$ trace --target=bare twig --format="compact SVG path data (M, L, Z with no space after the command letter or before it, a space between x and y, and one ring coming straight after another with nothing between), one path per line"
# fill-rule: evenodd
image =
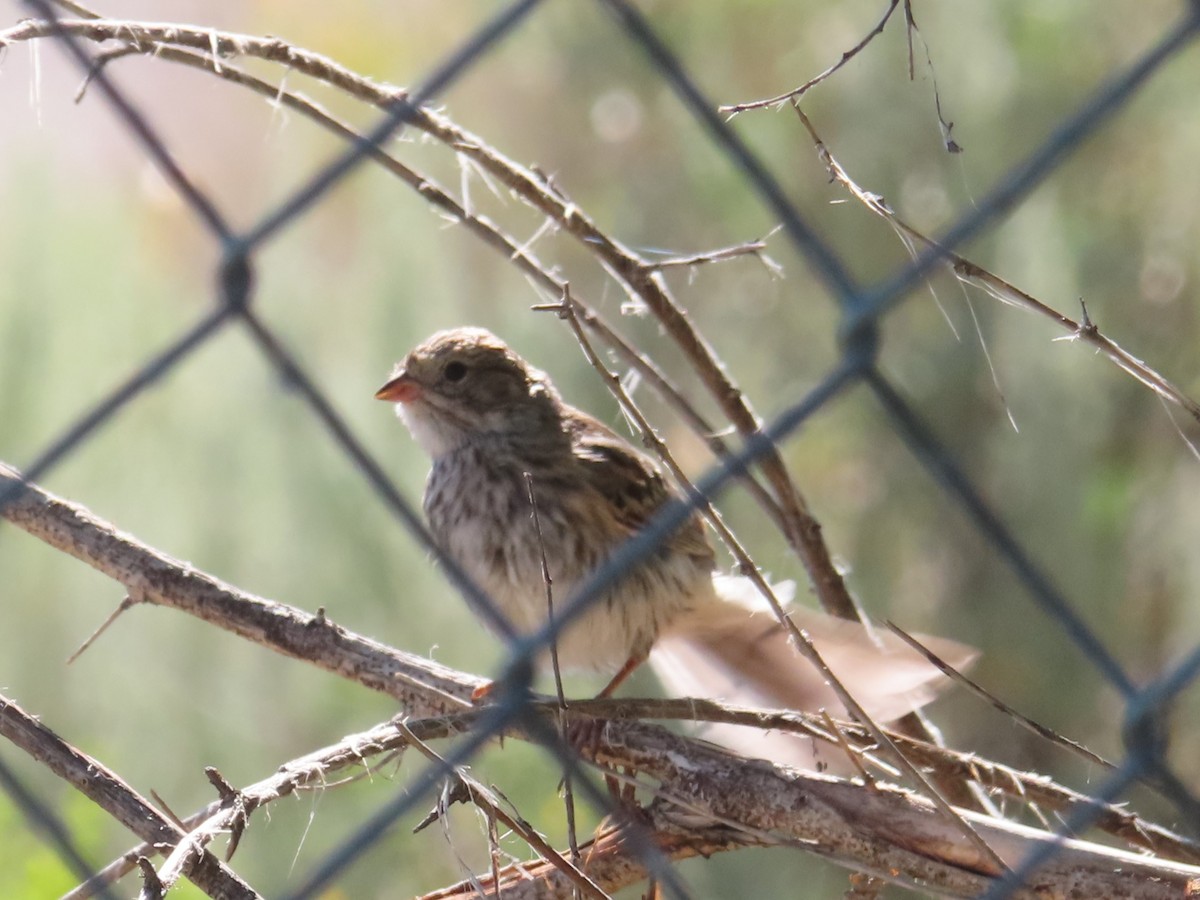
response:
M95 641L102 634L112 625L119 616L139 603L145 602L144 598L135 599L127 594L122 600L115 610L97 627L67 659L67 665L74 663Z
M862 189L848 175L832 155L803 111L796 105L796 110L832 180L840 185L870 210L884 219L906 239L928 248L940 249L948 269L963 283L979 287L1002 302L1034 312L1051 320L1068 333L1063 339L1087 344L1098 350L1112 362L1167 401L1174 403L1200 422L1200 405L1167 379L1103 335L1091 321L1076 322L988 271L955 253L937 247L935 242L902 220L878 195Z
M861 757L861 751L851 745L845 734L826 710L822 709L819 712L830 734L834 735L839 746L866 786L874 787L874 779L868 771Z
M749 255L757 257L772 274L779 275L780 266L764 254L768 238L779 229L775 228L764 238L714 250L694 254L671 256L648 264L650 268L661 270L672 268L685 268L726 261Z
M913 36L920 40L924 53L926 66L930 75L936 115L943 140L944 148L950 153L961 153L963 149L952 137L953 123L946 120L942 111L941 98L935 71L929 48L916 23L912 7L912 0L904 0L904 12L908 42L909 64L909 80L915 79L915 66Z
M102 17L97 13L87 7L72 0L53 0L54 4L82 18L98 19Z
M546 594L548 620L553 621L554 614L553 593L553 582L549 568L534 487L533 473L526 472L525 476L532 517L539 547L541 571ZM576 828L575 803L571 778L571 766L565 766L563 771L562 788L571 860L575 867L579 865L579 853ZM567 736L566 713L568 708L563 686L558 652L557 639L550 642L550 650L554 681L560 714L558 724L560 740L568 747Z
M0 734L94 801L129 830L152 845L173 845L184 837L184 832L103 764L68 744L46 726L5 697L0 696ZM235 873L210 853L198 853L181 870L191 881L211 896L238 898L258 898L258 894ZM101 886L101 882L89 882L94 890Z
M868 45L876 37L881 34L899 4L899 0L889 0L889 5L881 18L860 42L850 49L843 52L839 60L821 73L796 88L774 97L718 107L720 112L733 116L745 111L776 106L801 97L806 92L831 76L844 66Z
M606 892L579 868L578 848L572 850L573 859L569 862L551 846L522 818L508 812L493 793L460 766L454 772L465 787L469 800L492 817L502 822L550 863L562 872L583 895L600 900L609 900ZM418 736L412 733L404 722L396 721L396 728L407 737L413 747L430 759L444 763L444 759Z
M549 568L536 498L534 479L532 473L524 472L527 494L531 509L531 517L539 546L541 573L545 590L548 620L553 621L554 615L553 590L553 582ZM557 641L553 640L550 644L550 654L557 697L562 711L566 711L567 705L563 688Z
M283 654L304 660L338 674L347 675L365 685L394 697L416 715L443 714L469 707L473 690L488 682L395 650L341 628L324 616L317 616L239 590L160 553L102 521L83 508L67 502L22 481L15 471L0 463L0 491L11 489L17 493L0 511L0 516L54 547L92 566L124 586L129 594L194 615Z
M190 830L176 841L157 844L152 848L138 847L126 853L106 869L110 881L122 876L122 861L173 846L175 850L161 868L165 872L172 871L215 838L233 827L242 828L256 810L279 799L306 790L323 790L352 780L337 781L332 777L345 769L363 766L373 756L388 757L410 746L412 735L425 739L442 738L460 733L468 727L472 716L461 717L444 717L410 721L403 730L395 720L366 731L345 737L337 743L283 764L276 772L264 779L239 790L229 790L221 800L213 802L184 820ZM78 900L91 895L81 892L71 895Z
M662 370L647 356L639 351L614 329L588 304L583 301L575 290L570 290L569 296L575 317L590 331L634 369L652 390L679 414L697 436L705 442L717 460L727 459L731 454L730 449L717 430L696 408ZM752 474L747 472L739 479L780 531L786 535L788 524L780 505ZM555 303L539 306L534 308L561 311L562 300ZM562 297L568 293L564 282L556 295ZM613 384L605 378L606 385L612 392Z
M942 660L919 641L891 621L886 621L886 626L899 637L955 682L983 700L1027 730L1051 743L1066 749L1089 762L1114 771L1116 766L1082 745L1023 715L967 676Z

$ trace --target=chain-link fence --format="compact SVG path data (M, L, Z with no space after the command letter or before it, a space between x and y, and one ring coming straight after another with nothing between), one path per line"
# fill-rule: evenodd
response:
M761 103L799 118L838 188L890 222L912 253L911 262L867 284L730 123L756 105L719 109L637 5L619 0L597 2L761 202L814 275L838 306L838 358L818 384L787 398L767 422L760 421L669 288L663 272L765 253L764 241L693 256L654 258L611 237L548 175L513 161L431 105L515 31L529 26L544 5L534 0L509 3L460 41L415 89L398 92L279 39L234 35L210 27L106 20L73 3L27 0L30 18L0 31L3 46L49 41L65 50L205 232L219 256L213 306L77 419L17 474L5 472L0 503L10 521L122 582L130 594L121 608L148 601L189 611L234 632L399 698L409 716L287 765L276 776L239 790L214 771L218 801L184 821L173 821L96 769L5 700L4 734L96 799L148 845L110 866L111 877L158 849L168 862L142 868L147 897L185 875L212 896L255 896L249 884L205 848L216 834L232 833L235 845L255 809L375 754L415 747L432 755L428 766L311 871L290 896L316 896L382 838L400 817L434 798L466 800L484 810L490 829L511 829L546 863L499 865L459 890L507 896L599 895L646 876L672 897L690 895L671 859L745 846L793 845L877 878L853 885L867 897L886 880L953 896L1078 895L1191 896L1200 852L1188 841L1121 808L1132 785L1148 784L1170 803L1183 831L1200 827L1198 801L1168 760L1168 710L1200 668L1197 648L1141 686L987 499L880 364L882 321L927 278L941 271L1049 318L1065 337L1091 345L1184 416L1200 420L1200 408L1152 367L1120 349L1087 318L1064 317L958 254L1033 191L1189 43L1200 27L1200 3L1179 3L1178 18L1149 50L1118 70L935 239L925 238L842 169L798 104L809 88L838 72ZM682 470L602 357L606 351L660 395L718 456L718 463L596 568L538 631L510 639L505 665L482 706L470 703L482 682L345 632L324 617L279 607L191 571L39 489L38 482L85 446L115 415L219 335L240 328L421 547L431 552L480 617L504 620L486 593L440 549L416 511L255 300L255 278L265 246L322 202L354 171L371 164L382 166L527 277L547 308L572 329L652 450L681 478ZM617 580L652 557L671 535L730 484L742 483L804 566L820 602L833 613L854 617L856 605L780 450L787 438L853 388L868 391L901 439L1052 621L1056 637L1081 651L1111 692L1125 743L1121 759L1080 795L980 758L942 749L929 725L913 714L893 733L864 720L837 726L811 709L770 716L709 703L572 702L571 713L604 716L609 727L583 748L562 739L559 704L532 694L533 662ZM120 58L142 55L196 69L257 94L343 139L345 151L247 227L238 227L168 146L153 118L143 114L108 74ZM394 154L396 136L415 132L450 150L466 168L517 196L552 228L574 240L666 334L739 440L714 427L652 358L634 349L569 282L508 230ZM558 852L463 767L500 734L531 739L557 753L569 790L612 815L587 849ZM840 801L785 770L724 772L721 752L642 723L645 716L731 722L799 732L841 745L861 769ZM8 795L84 881L95 873L77 835L11 771L3 755L0 770ZM362 133L322 106L241 61L264 61L313 79L384 113ZM653 778L655 800L638 815L592 782L580 760L599 765L613 779ZM1036 834L1003 828L1002 794L1058 815ZM830 806L842 832L826 821L753 819L768 803ZM842 59L854 59L891 19L908 31L911 66L916 25L911 2L892 0L880 25ZM1148 853L1141 858L1063 839L1097 827ZM892 794L875 787L875 764L914 794ZM757 569L715 517L714 526L745 571ZM953 848L935 853L914 835L924 827ZM424 741L458 734L440 757ZM946 150L958 150L938 104ZM878 829L889 819L913 844Z

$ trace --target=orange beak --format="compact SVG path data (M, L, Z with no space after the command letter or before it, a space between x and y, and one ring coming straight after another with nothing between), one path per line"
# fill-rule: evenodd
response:
M374 395L376 399L397 403L408 403L418 398L422 392L419 386L407 373L402 372L383 385Z

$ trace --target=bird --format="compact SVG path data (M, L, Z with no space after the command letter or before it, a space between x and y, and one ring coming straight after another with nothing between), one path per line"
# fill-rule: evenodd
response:
M546 564L554 596L564 599L680 492L654 460L599 420L565 402L551 380L487 329L462 327L437 332L419 344L397 364L375 398L393 403L400 420L432 461L422 504L435 545L484 591L517 634L533 633L548 621ZM836 695L814 666L799 656L749 577L721 573L701 515L692 514L642 562L622 572L556 639L556 655L563 669L614 673L599 695L610 696L647 658L669 690L754 706L843 711ZM794 606L789 613L857 701L878 721L892 721L933 699L941 673L891 634L876 635L860 624ZM927 647L956 668L970 663L975 651L957 642L922 636Z

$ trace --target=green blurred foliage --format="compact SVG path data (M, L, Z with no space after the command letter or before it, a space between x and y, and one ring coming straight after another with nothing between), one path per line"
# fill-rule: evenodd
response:
M1018 536L1130 671L1146 679L1195 643L1200 469L1177 429L1195 441L1198 431L1123 374L1037 320L937 276L886 319L882 362ZM231 327L165 376L42 481L154 546L248 590L330 616L348 628L479 673L493 672L502 655L286 384L281 384L244 334ZM95 93L72 105L78 74L50 45L11 47L0 60L0 460L25 465L72 422L212 306L218 250ZM213 764L235 785L263 778L281 763L394 714L391 702L165 610L136 608L70 668L63 660L123 597L119 587L10 527L0 528L0 685L62 735L183 815L211 798L201 767ZM1003 4L915 4L945 113L965 154L943 153L922 43L911 83L900 21L804 102L818 130L852 176L930 234L962 215L1101 83L1149 47L1179 12L1175 3L1029 0ZM418 499L427 463L373 392L396 358L434 329L468 322L492 327L553 375L568 398L619 425L615 406L559 321L527 309L541 299L515 269L377 168L363 165L258 255L256 305L411 499ZM518 161L541 166L614 237L632 246L690 253L763 236L776 222L597 5L550 3L440 98L451 117ZM979 680L1019 709L1108 755L1121 754L1119 699L1022 591L1002 561L910 457L870 398L858 391L818 415L786 448L787 457L855 591L873 614L980 646ZM963 252L1069 316L1082 298L1103 331L1194 395L1200 393L1195 300L1200 123L1192 108L1200 65L1193 50L1175 59L1013 211ZM252 223L341 148L306 122L212 78L133 58L110 67L192 175L238 226ZM670 274L671 286L761 414L770 415L818 381L837 357L835 304L782 236L769 244L786 277L777 280L752 259ZM713 102L730 103L781 93L831 64L878 20L883 3L644 4ZM218 9L112 2L104 12L278 35L388 83L413 84L493 10L492 4L423 2L304 8L266 0ZM858 279L882 279L907 257L887 227L832 188L790 111L742 114L734 123ZM255 819L235 863L267 896L283 892L418 769L411 761L331 793L283 801ZM329 896L399 898L460 878L456 853L478 868L487 864L483 830L473 812L456 812L448 841L434 828L413 839L402 822ZM794 896L797 876L823 897L845 889L839 870L777 849L682 865L696 896ZM1086 785L1089 772L971 700L952 694L934 712L956 746ZM0 895L46 897L69 887L72 878L5 799L0 799ZM550 761L537 750L511 743L476 765L560 844L564 828ZM17 768L65 820L90 860L107 861L132 843L122 829L35 766ZM547 235L534 250L615 321L625 297L567 237ZM750 500L731 491L723 508L763 566L781 578L803 574ZM703 410L716 413L652 321L628 316L619 324L672 372ZM541 224L528 209L471 177L471 201L523 239ZM395 148L404 159L457 192L463 174L448 153L419 139ZM645 392L639 395L690 471L709 463L703 447ZM359 124L375 117L296 75L287 80ZM1198 739L1193 695L1173 720L1177 748ZM1200 788L1200 762L1179 752L1179 773ZM21 4L1 2L0 28L26 14Z

